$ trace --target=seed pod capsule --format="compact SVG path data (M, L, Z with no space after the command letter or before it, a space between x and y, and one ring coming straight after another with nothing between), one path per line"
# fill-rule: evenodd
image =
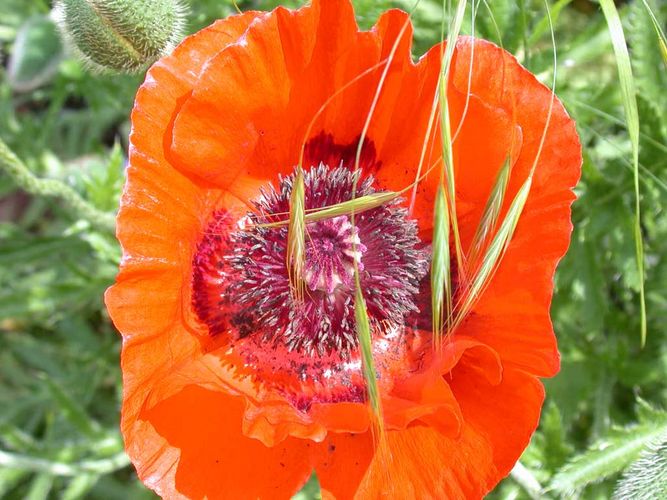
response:
M74 52L91 67L98 70L109 70L121 72L136 72L146 67L171 50L181 40L185 19L185 8L176 0L57 0L54 9L55 18L67 43Z

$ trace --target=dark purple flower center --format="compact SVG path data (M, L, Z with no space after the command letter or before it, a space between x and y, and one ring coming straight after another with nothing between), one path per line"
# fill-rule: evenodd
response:
M407 211L396 202L358 213L353 227L348 214L307 223L305 262L302 278L306 286L302 301L293 298L286 258L288 229L286 225L270 227L266 224L286 219L294 175L280 179L278 188L266 187L254 203L256 210L233 225L227 213L217 213L195 256L194 305L201 319L208 324L212 334L224 332L236 339L251 336L265 343L284 346L290 351L319 356L339 355L345 360L357 346L354 305L354 268L356 262L374 335L401 331L409 314L419 312L414 300L420 284L428 269L428 258L417 235L417 224L407 217ZM352 200L355 174L345 167L331 168L322 164L304 173L306 211ZM359 181L356 191L357 197L373 193L373 177Z

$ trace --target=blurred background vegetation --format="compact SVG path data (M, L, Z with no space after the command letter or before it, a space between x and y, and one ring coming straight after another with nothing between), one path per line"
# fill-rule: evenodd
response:
M596 2L585 0L559 0L551 3L559 61L556 91L576 121L584 148L584 166L573 214L575 228L570 251L559 267L552 312L562 354L562 372L546 383L548 395L540 427L517 469L491 494L491 498L611 498L654 498L660 481L667 485L667 310L667 217L667 72L654 27L642 0L617 3L631 52L640 118L640 182L648 315L648 341L640 348L639 280L634 255L633 223L634 205L631 145L625 124L615 59L608 28ZM113 282L121 254L113 234L64 210L57 198L31 196L18 188L0 170L0 498L61 498L140 499L154 496L138 482L125 455L118 429L120 388L119 355L120 340L103 308L102 293ZM64 51L49 16L51 4L48 0L0 0L0 136L35 174L63 181L102 211L115 211L122 185L131 105L142 76L93 75ZM492 0L489 10L480 2L475 34L502 44L545 83L552 82L552 47L544 5L540 0ZM415 13L415 57L439 40L442 11L439 0L422 0ZM231 3L220 0L191 0L187 32L192 32L234 11ZM359 23L368 28L386 7L412 8L412 1L356 0ZM665 0L648 2L664 30L667 11ZM274 8L275 1L238 1L241 10ZM318 497L317 481L310 481L300 498ZM470 33L469 16L463 30Z

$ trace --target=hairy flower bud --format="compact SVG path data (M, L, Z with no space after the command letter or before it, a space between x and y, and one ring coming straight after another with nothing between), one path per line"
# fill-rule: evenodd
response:
M178 0L57 0L54 9L55 17L66 40L70 46L87 64L96 69L132 72L138 71L150 64L169 51L180 41L185 18L185 10Z

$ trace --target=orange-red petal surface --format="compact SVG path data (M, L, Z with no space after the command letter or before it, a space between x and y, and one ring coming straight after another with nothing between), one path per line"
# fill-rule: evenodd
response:
M571 190L579 179L581 160L581 147L572 121L560 102L556 100L528 199L514 236L501 265L485 293L462 328L463 332L489 344L508 362L516 363L528 372L542 376L553 376L558 370L558 353L548 314L553 288L553 277L556 265L568 247L572 226L570 220L570 204L575 198ZM521 151L513 164L506 202L507 206L532 167L547 120L551 92L520 66L513 57L487 42L476 41L471 92L488 106L502 109L521 130ZM496 156L494 165L486 165L480 160L464 160L477 146L474 142L467 147L465 137L487 138L483 122L467 123L468 115L464 123L457 175L457 195L470 209L460 220L464 244L469 244L484 206L484 194L479 186L487 183L488 191L503 158ZM467 89L471 38L459 41L454 75L454 85L460 93ZM466 127L472 127L472 131L466 134Z
M527 444L538 423L540 409L544 396L542 385L533 377L517 370L505 370L501 383L493 384L466 364L453 371L450 382L460 404L465 420L460 433L455 437L449 437L426 425L413 425L404 430L387 432L385 436L390 453L373 455L369 450L374 450L373 440L368 433L361 435L333 435L324 443L317 472L323 490L337 498L444 498L459 499L482 498L501 479L507 475ZM339 455L326 455L327 446L334 447Z
M240 429L244 411L242 400L237 397L195 386L188 386L177 394L163 401L147 412L145 416L155 428L172 446L181 450L180 458L171 465L176 469L174 490L184 497L192 499L205 498L213 499L230 498L288 498L305 483L311 472L310 445L308 441L291 438L269 448L257 440L245 437ZM160 492L169 498L175 492L164 489ZM165 482L159 481L163 488Z
M154 65L138 93L133 114L128 178L118 218L118 237L124 250L121 272L105 298L110 315L123 336L123 429L127 450L143 482L167 498L284 498L298 490L315 466L325 495L367 498L480 498L510 471L536 427L544 394L537 376L553 376L559 369L558 353L549 315L555 267L569 244L571 189L578 179L582 153L572 120L557 100L526 207L502 264L479 301L439 357L423 356L424 346L379 359L389 454L376 453L367 405L357 401L316 401L306 409L297 407L276 381L295 379L292 373L281 373L266 383L250 376L224 336L213 337L192 308L193 257L214 212L223 209L237 215L244 213L263 185L294 169L305 142L318 137L320 142L306 151L305 162L341 162L350 169L357 141L382 81L362 155L362 167L376 176L378 188L400 190L414 181L422 155L424 172L442 154L437 123L431 140L424 140L438 82L440 47L435 47L415 64L410 57L412 29L404 12L387 11L370 32L359 32L348 0L313 0L312 5L293 11L280 8L271 13L247 13L220 21L184 41L174 52ZM454 131L464 120L454 146L458 216L464 247L468 248L496 174L508 155L513 166L506 207L532 167L546 121L551 93L507 53L487 42L462 37L458 42L448 94ZM419 185L413 213L426 243L430 237L436 171ZM470 90L468 84L472 45L474 52ZM385 73L385 62L395 52Z
M127 449L142 478L154 486L170 483L164 478L174 474L171 468L180 451L157 436L151 424L139 419L139 413L149 395L178 364L186 361L198 352L198 343L192 335L188 321L187 287L190 277L190 265L194 244L200 237L204 208L212 197L174 170L165 157L162 138L181 99L191 91L200 70L210 57L240 36L256 14L248 13L217 23L185 40L174 52L151 68L144 84L137 95L132 117L130 161L127 171L127 179L117 223L117 235L123 248L123 262L115 284L106 292L105 301L115 325L124 337L122 359L124 396L123 401L122 426Z

